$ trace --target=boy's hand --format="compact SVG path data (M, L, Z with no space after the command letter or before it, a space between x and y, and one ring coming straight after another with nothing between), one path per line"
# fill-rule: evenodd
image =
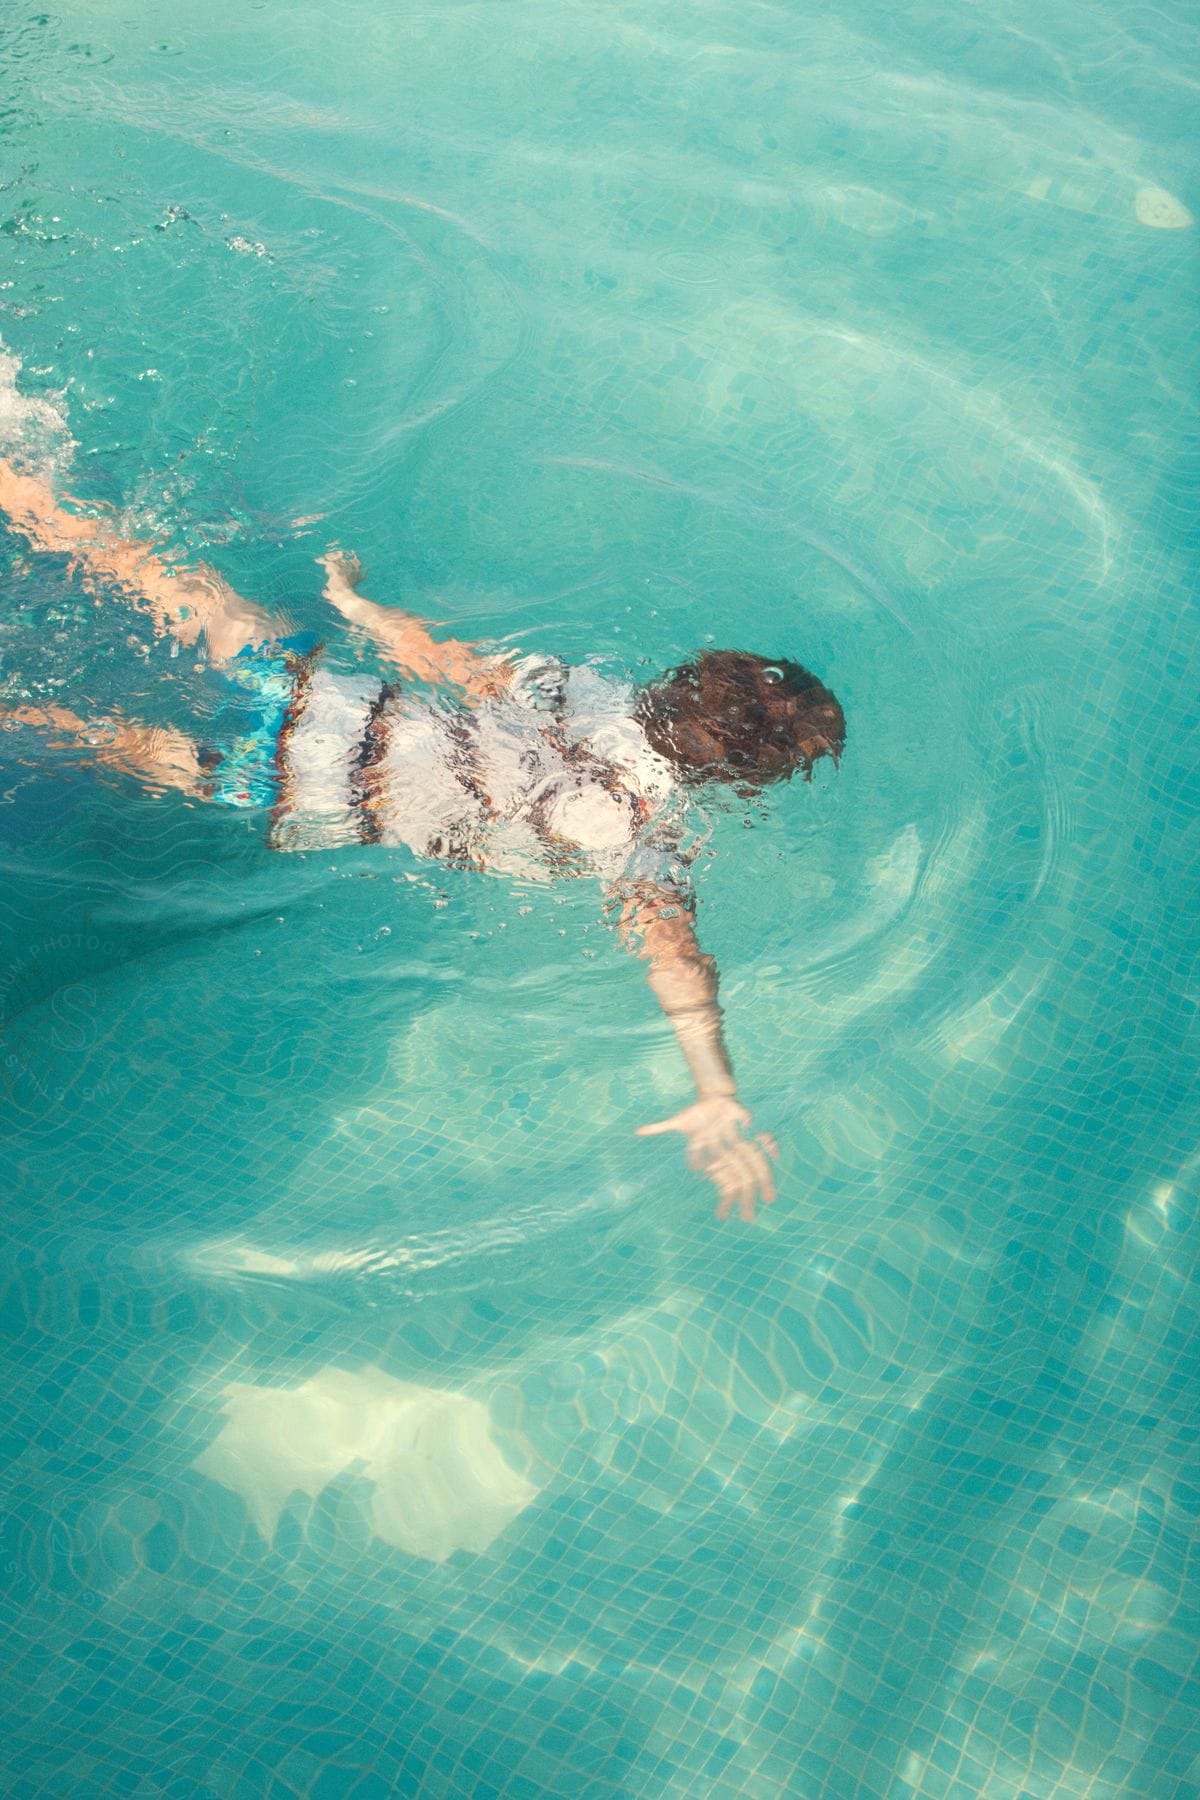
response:
M355 593L364 577L363 565L356 554L335 548L316 559L317 564L326 570L325 597L337 607Z
M365 574L359 558L351 552L333 549L315 560L326 572L324 596L350 624L363 630L386 659L418 679L435 685L448 683L459 688L473 700L493 698L504 691L511 677L511 668L503 658L485 654L471 644L453 639L434 639L427 622L402 609L382 606L364 597L359 590Z
M688 1165L707 1177L718 1190L717 1216L724 1221L736 1206L743 1220L752 1221L757 1200L770 1205L777 1195L768 1157L778 1158L777 1144L769 1134L763 1133L752 1139L743 1136L743 1128L750 1124L751 1116L734 1095L718 1094L702 1097L669 1119L638 1127L639 1136L652 1136L675 1130L686 1136Z

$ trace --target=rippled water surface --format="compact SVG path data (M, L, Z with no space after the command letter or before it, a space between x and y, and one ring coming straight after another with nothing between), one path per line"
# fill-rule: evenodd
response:
M324 635L335 664L361 656L323 601L313 559L332 540L356 547L378 593L479 636L643 676L714 640L799 657L830 681L850 721L843 767L754 806L711 810L698 894L745 1100L781 1141L781 1201L756 1227L721 1226L672 1142L632 1134L687 1098L675 1046L586 882L532 890L374 850L271 856L259 816L148 793L22 733L0 732L5 1387L6 1793L32 1796L695 1796L1158 1800L1197 1794L1198 1234L1196 640L1196 18L1189 5L761 3L255 4L69 3L0 20L0 436L40 439L62 486ZM0 542L0 704L56 701L205 730L215 678L69 568Z

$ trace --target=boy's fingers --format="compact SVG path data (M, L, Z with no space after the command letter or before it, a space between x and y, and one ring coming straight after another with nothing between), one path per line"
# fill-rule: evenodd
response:
M636 1128L636 1134L643 1137L657 1135L673 1130L681 1129L676 1116L662 1121L646 1124Z
M755 1184L751 1172L740 1159L728 1159L713 1178L717 1183L723 1202L723 1210L718 1208L718 1217L727 1218L736 1206L742 1218L753 1217L753 1204Z
M755 1173L760 1194L764 1204L772 1204L776 1197L776 1190L769 1163L761 1151L756 1151Z

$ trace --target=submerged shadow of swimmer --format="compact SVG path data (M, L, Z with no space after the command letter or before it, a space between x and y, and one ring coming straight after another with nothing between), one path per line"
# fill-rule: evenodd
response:
M671 1117L639 1127L639 1135L683 1134L689 1163L718 1189L718 1217L754 1218L756 1203L775 1199L772 1137L750 1134L723 1036L716 963L698 945L683 811L688 790L723 783L746 796L840 754L846 737L843 711L833 694L800 663L732 650L707 652L634 692L588 666L486 653L475 644L433 636L427 621L364 598L358 561L335 550L324 557L325 596L347 622L367 634L394 675L341 674L326 667L314 639L289 637L287 625L240 596L211 568L174 569L147 544L123 538L113 522L64 509L46 480L0 459L0 511L35 551L68 555L96 589L121 592L185 645L202 640L237 704L237 734L203 746L178 729L149 727L118 714L86 721L64 706L18 707L0 710L0 727L33 726L146 784L225 804L271 808L270 846L302 850L357 841L399 847L461 866L544 879L587 874L602 880L625 942L646 964L650 986L671 1024L695 1084L696 1099Z

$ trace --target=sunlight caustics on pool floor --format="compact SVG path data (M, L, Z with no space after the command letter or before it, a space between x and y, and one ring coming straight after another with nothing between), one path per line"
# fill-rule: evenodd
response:
M695 885L743 1097L780 1143L780 1201L753 1226L721 1225L674 1141L633 1135L688 1097L674 1043L590 883L505 882L370 848L272 856L258 811L208 807L81 766L33 732L0 731L0 1005L4 1191L6 1794L382 1800L383 1795L749 1800L1181 1800L1200 1793L1198 1287L1195 532L1198 29L1187 7L714 4L205 5L65 6L0 21L0 450L37 458L69 492L289 615L342 671L372 664L323 599L315 558L334 542L360 553L373 591L474 637L643 679L713 642L799 657L838 692L849 720L844 761L770 798L706 808ZM70 568L0 537L0 706L57 703L206 731L222 702L214 672Z

